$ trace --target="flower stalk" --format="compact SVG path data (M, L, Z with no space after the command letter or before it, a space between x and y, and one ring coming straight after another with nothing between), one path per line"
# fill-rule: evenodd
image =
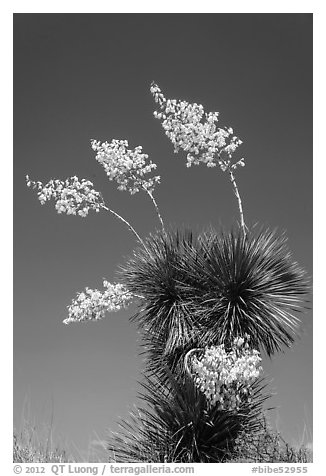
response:
M135 235L137 239L142 245L146 250L146 247L143 241L132 225L125 219L120 215L113 210L106 206L107 205L102 205L101 209L102 208L114 215L115 217L125 223L129 230Z
M155 101L159 105L159 110L154 112L154 117L160 120L165 133L173 144L175 153L182 149L187 152L187 168L202 163L211 168L219 166L223 172L229 171L230 178L238 203L241 227L245 237L246 235L246 226L244 220L242 205L240 196L233 172L239 166L245 166L243 157L237 162L232 164L231 161L233 155L242 142L234 133L232 127L218 127L219 117L219 112L205 112L204 108L201 104L193 103L193 104L183 100L170 99L166 99L158 85L153 82L150 89Z
M162 227L162 231L165 233L166 232L165 229L164 223L161 215L156 201L152 193L152 192L147 189L146 190L146 191L150 198L154 206L158 217Z
M241 198L239 192L235 179L234 175L231 169L229 169L230 180L232 184L236 198L237 198L239 211L240 215L240 222L241 228L243 232L244 238L246 235L246 228L247 228L244 221L244 216L243 211Z

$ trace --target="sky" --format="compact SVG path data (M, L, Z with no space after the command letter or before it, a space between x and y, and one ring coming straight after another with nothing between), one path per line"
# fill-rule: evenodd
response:
M52 178L64 179L74 175L92 180L96 189L102 192L108 206L129 220L142 237L159 227L152 204L144 194L131 195L117 190L94 158L89 140L127 139L131 147L140 145L158 167L161 183L155 194L165 221L175 227L189 227L199 231L211 225L230 227L238 218L237 204L227 177L219 170L201 166L186 168L185 153L174 154L172 146L153 114L155 106L149 89L152 79L159 84L166 96L203 104L207 111L219 111L221 124L232 127L243 142L239 150L247 165L239 170L237 178L247 225L257 223L286 232L294 259L312 276L312 14L14 14L14 311L14 427L20 429L25 418L32 419L40 427L52 419L56 436L80 455L89 454L93 440L104 440L108 429L116 430L119 417L127 418L129 410L137 400L142 364L137 329L129 320L136 307L109 315L102 321L65 326L62 322L75 295L86 287L101 288L102 277L115 282L117 268L135 247L134 237L123 224L107 213L91 214L86 218L58 215L52 203L41 206L36 196L25 184L25 175L46 182ZM277 408L270 413L270 422L293 444L312 443L312 310L302 315L302 336L292 349L262 362L273 394L268 404Z

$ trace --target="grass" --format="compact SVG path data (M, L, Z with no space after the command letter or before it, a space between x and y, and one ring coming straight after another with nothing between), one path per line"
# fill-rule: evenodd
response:
M254 435L246 434L241 435L238 439L233 457L229 462L239 463L243 462L248 463L313 463L313 455L311 450L303 446L296 448L285 441L279 432L272 430L268 425L264 417L261 421L261 428L259 432Z
M13 437L13 463L101 463L109 461L105 456L106 452L103 441L93 438L86 452L80 451L75 445L62 442L58 443L58 438L53 437L52 426L42 428L30 422L24 422L20 431L14 430ZM67 449L70 447L74 449Z
M276 432L268 426L265 419L262 419L260 431L254 435L247 434L243 434L238 437L235 448L232 453L224 462L231 463L313 463L313 458L312 450L304 447L296 448L287 443L278 432ZM91 462L95 463L112 462L121 462L117 459L115 459L108 453L107 460L103 455L103 451L97 455L95 450L86 461L80 454L79 458L74 457L71 452L53 441L52 434L52 429L47 428L45 431L34 425L25 423L23 428L19 431L15 431L13 437L13 463L80 463ZM155 462L155 455L153 455L153 462Z
M36 427L32 425L26 426L19 432L14 431L13 440L13 463L63 463L74 462L74 460L65 449L61 449L58 445L54 443L50 434L46 435Z

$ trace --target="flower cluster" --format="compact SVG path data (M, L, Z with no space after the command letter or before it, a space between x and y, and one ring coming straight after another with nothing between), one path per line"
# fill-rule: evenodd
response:
M149 155L142 153L142 148L140 145L133 149L128 149L128 141L124 140L117 140L113 139L110 143L93 140L91 142L92 149L97 153L96 160L102 164L109 179L117 182L119 190L128 190L132 195L142 189L152 192L155 186L160 180L160 176L156 176L149 178L145 178L145 175L149 173L157 167L152 161L147 162L148 156Z
M230 351L226 351L223 344L206 348L204 354L200 357L194 356L192 360L192 369L195 374L194 378L196 386L205 394L210 406L219 405L221 409L230 411L238 410L243 403L249 403L252 391L251 385L260 375L262 368L259 364L261 360L258 350L253 350L249 348L248 341L242 338L236 338Z
M187 158L187 166L189 167L193 164L197 165L201 162L205 163L208 167L215 167L217 164L224 171L246 165L243 158L231 165L231 159L233 154L242 142L238 137L234 135L232 127L224 128L217 127L219 112L213 112L205 113L204 108L201 104L191 103L184 101L174 99L170 100L165 98L161 90L157 84L152 83L150 90L153 96L155 101L159 106L160 110L154 112L154 116L162 121L162 125L166 134L173 144L175 153L181 148L188 153Z
M42 205L53 198L56 202L55 207L58 213L66 213L69 215L75 215L77 214L82 217L86 217L90 209L94 209L98 213L104 205L101 194L93 189L93 184L91 181L83 179L79 180L76 176L68 178L64 181L56 179L55 180L51 180L45 185L39 181L36 182L30 179L27 174L26 179L27 186L37 190L38 199Z
M79 322L93 320L99 320L104 318L106 312L114 312L126 307L134 297L123 284L112 284L105 280L103 280L103 285L105 289L104 293L96 289L94 290L86 288L85 291L77 294L77 298L73 300L71 305L67 307L68 309L68 317L63 321L65 324L69 324L73 322Z

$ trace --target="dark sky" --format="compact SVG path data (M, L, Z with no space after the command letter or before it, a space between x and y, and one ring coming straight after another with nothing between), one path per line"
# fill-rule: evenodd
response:
M231 126L244 142L238 153L246 158L246 166L236 174L247 224L259 223L286 232L295 259L312 275L312 14L14 14L14 424L18 429L27 413L41 426L48 422L53 407L55 432L85 455L92 440L105 437L106 428L115 428L118 415L126 417L136 398L142 364L136 328L128 321L134 309L108 315L102 322L65 326L61 323L72 298L86 287L101 288L102 277L114 282L117 267L135 246L134 238L122 224L104 212L83 218L57 215L52 203L41 207L36 197L25 185L25 175L46 182L52 178L75 176L92 179L96 189L102 192L108 205L129 220L143 237L159 225L151 204L145 195L130 196L127 192L119 192L96 161L88 140L128 139L131 148L140 144L158 166L162 184L156 189L156 197L165 220L177 227L186 226L201 230L209 225L229 227L237 218L237 205L227 178L221 171L200 166L187 169L185 153L175 154L159 123L153 116L154 103L148 89L153 79L160 85L166 96L203 104L207 111L219 111L221 124ZM271 420L291 443L312 442L312 314L310 310L303 318L303 337L293 348L263 364L276 394L269 403L279 408L271 414Z

